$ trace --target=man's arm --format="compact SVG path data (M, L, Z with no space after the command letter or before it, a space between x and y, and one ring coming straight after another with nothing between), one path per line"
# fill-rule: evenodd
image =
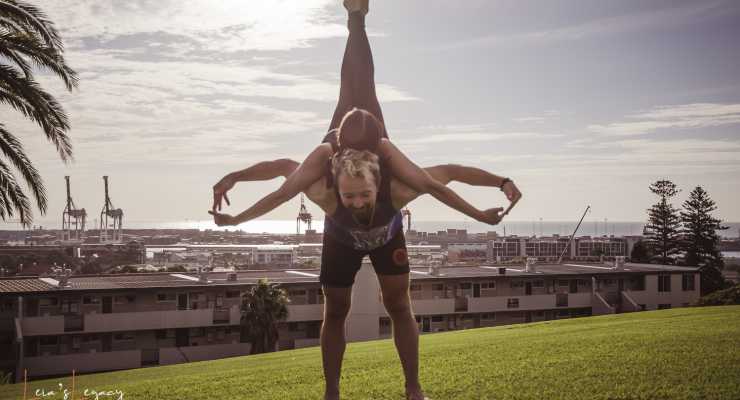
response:
M451 164L424 168L424 171L441 184L445 185L452 181L457 181L475 186L479 186L500 187L503 178L478 168ZM391 194L395 208L400 209L419 196L424 193L415 190L399 180L395 179L391 181ZM516 201L521 198L521 194L512 182L506 185L506 190L510 186L517 194ZM501 207L496 209L504 210ZM513 207L514 202L509 208Z
M308 188L322 177L327 163L332 153L330 144L322 144L312 151L302 163L289 175L284 183L276 190L261 199L251 207L239 214L233 217L227 216L224 214L217 214L228 217L219 219L216 213L210 212L216 219L217 224L221 223L224 225L237 225L243 222L262 216L295 196L300 192Z
M242 170L230 173L223 177L213 188L214 201L212 211L220 211L222 207L222 200L226 201L227 205L231 205L227 193L237 182L250 181L270 180L280 176L288 177L291 174L298 168L299 163L290 159L280 159L276 160L260 162Z
M409 159L389 141L384 139L379 146L379 152L387 158L394 177L395 177L414 190L420 193L429 193L437 199L452 208L479 221L491 224L496 224L500 219L497 213L492 209L481 211L471 205L452 190L432 177L429 173L415 164Z

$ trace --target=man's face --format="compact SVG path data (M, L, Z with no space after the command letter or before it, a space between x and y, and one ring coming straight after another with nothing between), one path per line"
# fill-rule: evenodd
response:
M377 186L374 177L365 178L363 177L350 177L345 174L340 174L337 183L341 201L344 206L353 214L358 221L365 224L369 223L377 197Z

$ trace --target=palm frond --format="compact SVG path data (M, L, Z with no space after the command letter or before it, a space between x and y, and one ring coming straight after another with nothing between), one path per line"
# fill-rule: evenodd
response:
M29 200L16 180L12 172L7 164L0 160L0 193L2 193L2 204L0 204L0 217L4 218L13 216L16 210L18 213L20 222L24 226L30 226L32 219L32 213Z
M4 26L20 26L24 31L37 34L50 46L59 48L63 48L61 39L53 24L40 9L28 3L11 0L0 0L0 21L5 21Z
M6 46L2 39L2 35L0 35L0 56L4 56L9 60L15 63L18 68L22 71L26 78L33 79L33 73L28 62L24 58L20 56L14 51Z
M62 160L66 161L72 158L72 147L66 132L69 128L67 116L59 103L55 100L53 96L43 91L35 81L19 75L15 69L6 65L0 65L0 102L6 103L37 123L44 131L48 139L55 145Z
M42 178L27 156L20 141L13 135L5 129L4 125L0 122L0 150L5 156L22 175L27 185L31 190L36 201L37 206L42 214L46 213L47 205L47 199Z
M76 72L66 64L60 49L52 47L46 46L34 36L16 33L5 33L0 35L0 48L4 48L8 51L14 53L16 57L23 56L28 57L39 68L50 71L57 75L65 84L66 88L70 91L78 85L78 77Z

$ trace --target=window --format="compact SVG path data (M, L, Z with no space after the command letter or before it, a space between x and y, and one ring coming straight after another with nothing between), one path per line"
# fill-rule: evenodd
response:
M135 336L133 332L122 332L120 333L115 333L114 336L114 340L117 341L123 341L134 340Z
M39 340L40 345L43 346L57 345L58 343L58 336L41 336Z
M205 328L199 327L201 328L190 328L189 334L190 332L190 337L201 337L205 336Z
M556 295L556 307L567 307L568 305L568 294L566 293L559 293L557 294Z
M691 291L695 290L695 281L694 274L692 273L685 273L683 274L682 275L682 290L685 291Z
M517 298L510 298L508 299L507 300L507 308L518 308L519 306L519 299Z
M83 304L100 304L100 298L96 296L84 296L83 299Z
M514 288L523 287L524 284L523 281L519 280L512 280L510 283L510 288Z
M630 281L632 285L632 290L635 291L641 291L645 290L645 276L638 276L637 277L633 277Z
M177 299L174 293L160 293L158 294L157 295L157 301L160 302L173 302Z
M668 274L662 274L658 276L658 292L670 292L671 290L670 280L671 276Z
M167 337L167 330L165 329L158 329L160 330L156 330L156 339L161 340L166 339Z
M82 342L85 343L91 342L95 342L99 341L99 337L98 334L88 334L82 336Z
M580 286L588 286L588 281L584 279L578 279L577 281L577 285Z
M485 313L481 314L481 319L486 320L495 320L495 313Z
M126 296L114 296L114 304L125 304L129 301L128 300Z
M614 280L612 279L604 279L602 282L603 285L612 285L614 284Z
M490 281L488 284L488 288L491 289L495 289L496 287L496 282L494 281Z
M532 287L535 288L543 288L544 286L544 281L542 280L534 280L532 283Z
M227 291L226 294L226 298L231 298L240 297L240 292L238 291Z
M565 309L566 310L559 310L557 314L558 317L568 317L569 315L569 310Z
M545 312L543 311L534 311L533 314L535 317L543 317L545 316Z
M471 289L472 285L471 283L467 282L463 283L460 283L460 288L463 290L467 290Z
M422 290L422 286L419 284L414 284L410 285L410 290L413 291L420 291Z
M557 280L558 286L564 287L568 287L569 285L569 280Z
M435 291L443 291L444 289L444 284L433 284L432 286L432 290Z
M288 331L291 332L295 332L300 331L300 327L301 328L298 322L291 322L289 323L288 324Z
M640 306L641 310L641 311L645 311L646 309L646 305L644 304L637 304Z
M55 297L51 297L47 298L41 298L39 302L40 307L41 306L57 306L58 304L58 299Z
M444 321L444 317L442 316L433 316L431 319L432 322L442 322Z
M671 304L658 304L658 310L665 309L669 309L671 308Z

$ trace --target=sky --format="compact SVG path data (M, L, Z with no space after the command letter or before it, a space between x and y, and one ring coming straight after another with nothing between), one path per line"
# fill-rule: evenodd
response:
M524 195L507 220L577 221L588 204L593 220L642 221L657 198L647 189L657 179L671 179L682 191L672 202L679 208L693 188L701 185L717 203L716 216L726 221L740 221L740 40L740 3L733 1L510 1L372 0L366 22L373 52L378 94L391 140L421 167L451 163L474 166L512 179ZM61 32L68 64L80 74L79 88L68 94L58 79L41 73L39 82L61 101L70 118L74 161L65 165L39 129L6 106L0 108L1 120L19 137L44 180L50 202L46 215L35 214L35 224L59 228L66 199L64 176L69 174L75 206L86 209L91 223L104 206L103 175L109 175L112 204L124 210L124 222L208 220L213 186L223 175L261 161L288 157L301 162L325 134L338 97L341 59L347 34L345 12L338 0L205 1L187 0L59 0L37 3ZM238 184L231 193L232 206L223 211L238 214L282 183L277 181ZM409 205L416 220L461 220L470 219L426 195ZM452 184L453 189L480 209L507 205L499 189ZM295 219L299 206L298 197L261 218ZM318 220L322 214L318 206L307 204Z

